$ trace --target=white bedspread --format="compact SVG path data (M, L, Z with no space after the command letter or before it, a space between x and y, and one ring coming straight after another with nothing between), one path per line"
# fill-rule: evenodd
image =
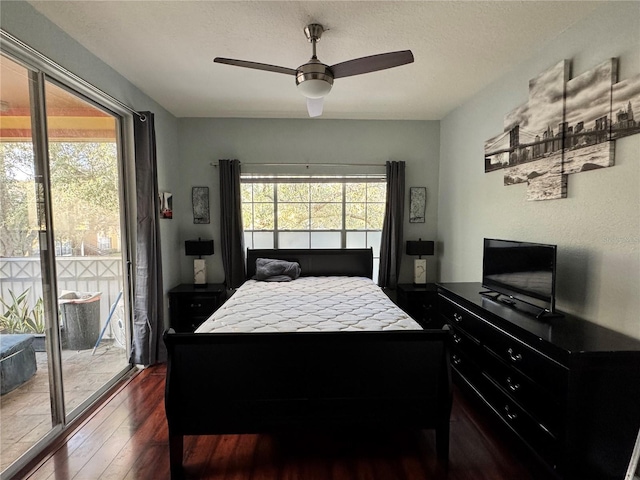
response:
M228 301L197 329L195 333L252 332L290 332L392 330L420 330L421 326L393 303L371 279L360 277L301 277L294 281L278 283L263 282L252 280L245 282Z

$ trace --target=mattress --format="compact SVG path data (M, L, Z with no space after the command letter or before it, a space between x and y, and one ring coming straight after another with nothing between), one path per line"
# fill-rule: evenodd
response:
M362 277L302 277L290 282L264 282L253 280L246 281L227 302L196 330L196 333L300 332L402 330L422 330L421 326L393 303L371 279Z

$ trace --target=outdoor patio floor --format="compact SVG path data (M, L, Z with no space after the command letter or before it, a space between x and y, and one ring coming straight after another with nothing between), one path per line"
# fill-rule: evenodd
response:
M2 471L43 437L51 428L49 385L47 355L43 352L36 352L37 372L33 377L16 389L0 397L0 471ZM67 414L126 367L127 363L125 350L107 340L103 340L93 356L92 349L78 351L72 350L63 350L62 354L65 407Z

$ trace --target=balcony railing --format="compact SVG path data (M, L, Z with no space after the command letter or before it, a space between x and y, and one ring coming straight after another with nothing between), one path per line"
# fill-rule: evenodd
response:
M107 320L111 305L115 302L123 284L123 263L121 257L102 257L57 257L56 262L58 295L62 294L63 290L82 292L100 292L101 296L100 305L100 328L102 328ZM38 298L43 297L40 264L40 258L0 258L0 295L6 302L10 297L9 290L18 295L30 288L28 300L29 305L33 307Z

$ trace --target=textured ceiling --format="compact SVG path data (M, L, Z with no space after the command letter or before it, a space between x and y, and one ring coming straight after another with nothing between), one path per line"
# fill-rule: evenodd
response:
M307 118L306 101L295 88L295 77L213 63L213 58L219 56L272 64L296 69L311 57L311 48L302 31L307 23L322 23L327 30L318 45L318 59L329 65L364 56L411 48L416 59L413 64L364 75L337 79L325 102L323 118L376 119L440 119L487 85L553 42L560 33L606 2L580 1L392 1L281 2L269 1L30 1L34 7L85 47L177 117L218 117Z

